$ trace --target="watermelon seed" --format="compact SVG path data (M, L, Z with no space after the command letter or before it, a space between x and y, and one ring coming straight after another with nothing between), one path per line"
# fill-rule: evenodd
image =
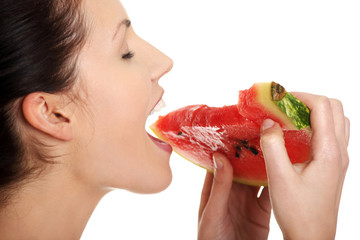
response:
M245 149L249 150L248 142L246 141L241 141L241 142L243 146L244 148L245 146Z
M249 148L249 149L255 156L258 155L258 150L252 147Z
M248 143L248 141L244 140L240 140L240 143L244 146L246 147Z
M180 130L177 135L180 136L183 134Z
M248 145L248 141L240 140L240 142L243 146L244 148L248 150L253 154L256 156L259 153L257 149L253 147L251 147ZM241 149L241 147L240 146L236 146L236 148L239 152Z
M236 151L235 153L235 157L238 158L240 158L239 152Z

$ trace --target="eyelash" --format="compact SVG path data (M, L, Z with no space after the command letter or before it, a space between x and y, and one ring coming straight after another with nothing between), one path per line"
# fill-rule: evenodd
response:
M134 55L135 54L131 51L129 51L129 52L123 55L122 54L122 59L126 59L124 60L131 59Z

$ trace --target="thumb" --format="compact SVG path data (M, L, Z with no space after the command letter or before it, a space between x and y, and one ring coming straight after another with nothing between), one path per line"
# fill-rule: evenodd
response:
M222 214L227 209L228 201L230 193L233 180L233 170L231 165L227 158L223 154L217 153L213 153L214 169L214 177L211 191L209 199L207 206L207 211L209 211L213 214Z
M288 156L284 141L283 134L281 127L271 119L266 119L263 123L261 129L260 143L262 151L264 156L266 167L269 185L273 185L278 183L284 183L284 181L288 176L294 172L292 165Z

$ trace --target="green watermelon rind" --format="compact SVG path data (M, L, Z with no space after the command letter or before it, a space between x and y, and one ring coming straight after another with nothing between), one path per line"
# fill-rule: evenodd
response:
M252 111L263 111L265 114L261 117L270 118L281 124L284 130L300 130L306 128L311 132L310 119L310 111L307 106L288 92L279 84L275 82L260 82L254 84L251 88L240 92L244 92L250 95L252 99L247 99L247 97L238 100L243 103L240 104L238 109L240 114L259 124L258 119L250 118L248 114ZM275 89L279 91L274 91Z
M310 127L310 111L307 106L295 97L290 93L287 92L285 96L279 101L274 100L273 102L278 106L281 110L292 122L296 127L299 131L300 130L304 128Z

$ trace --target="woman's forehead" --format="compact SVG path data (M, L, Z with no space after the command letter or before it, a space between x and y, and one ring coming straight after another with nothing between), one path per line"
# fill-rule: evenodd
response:
M103 37L101 38L111 39L116 31L120 21L127 18L127 14L123 6L119 0L83 0L83 4L86 17L90 24L91 31L90 36L91 34L95 35Z

